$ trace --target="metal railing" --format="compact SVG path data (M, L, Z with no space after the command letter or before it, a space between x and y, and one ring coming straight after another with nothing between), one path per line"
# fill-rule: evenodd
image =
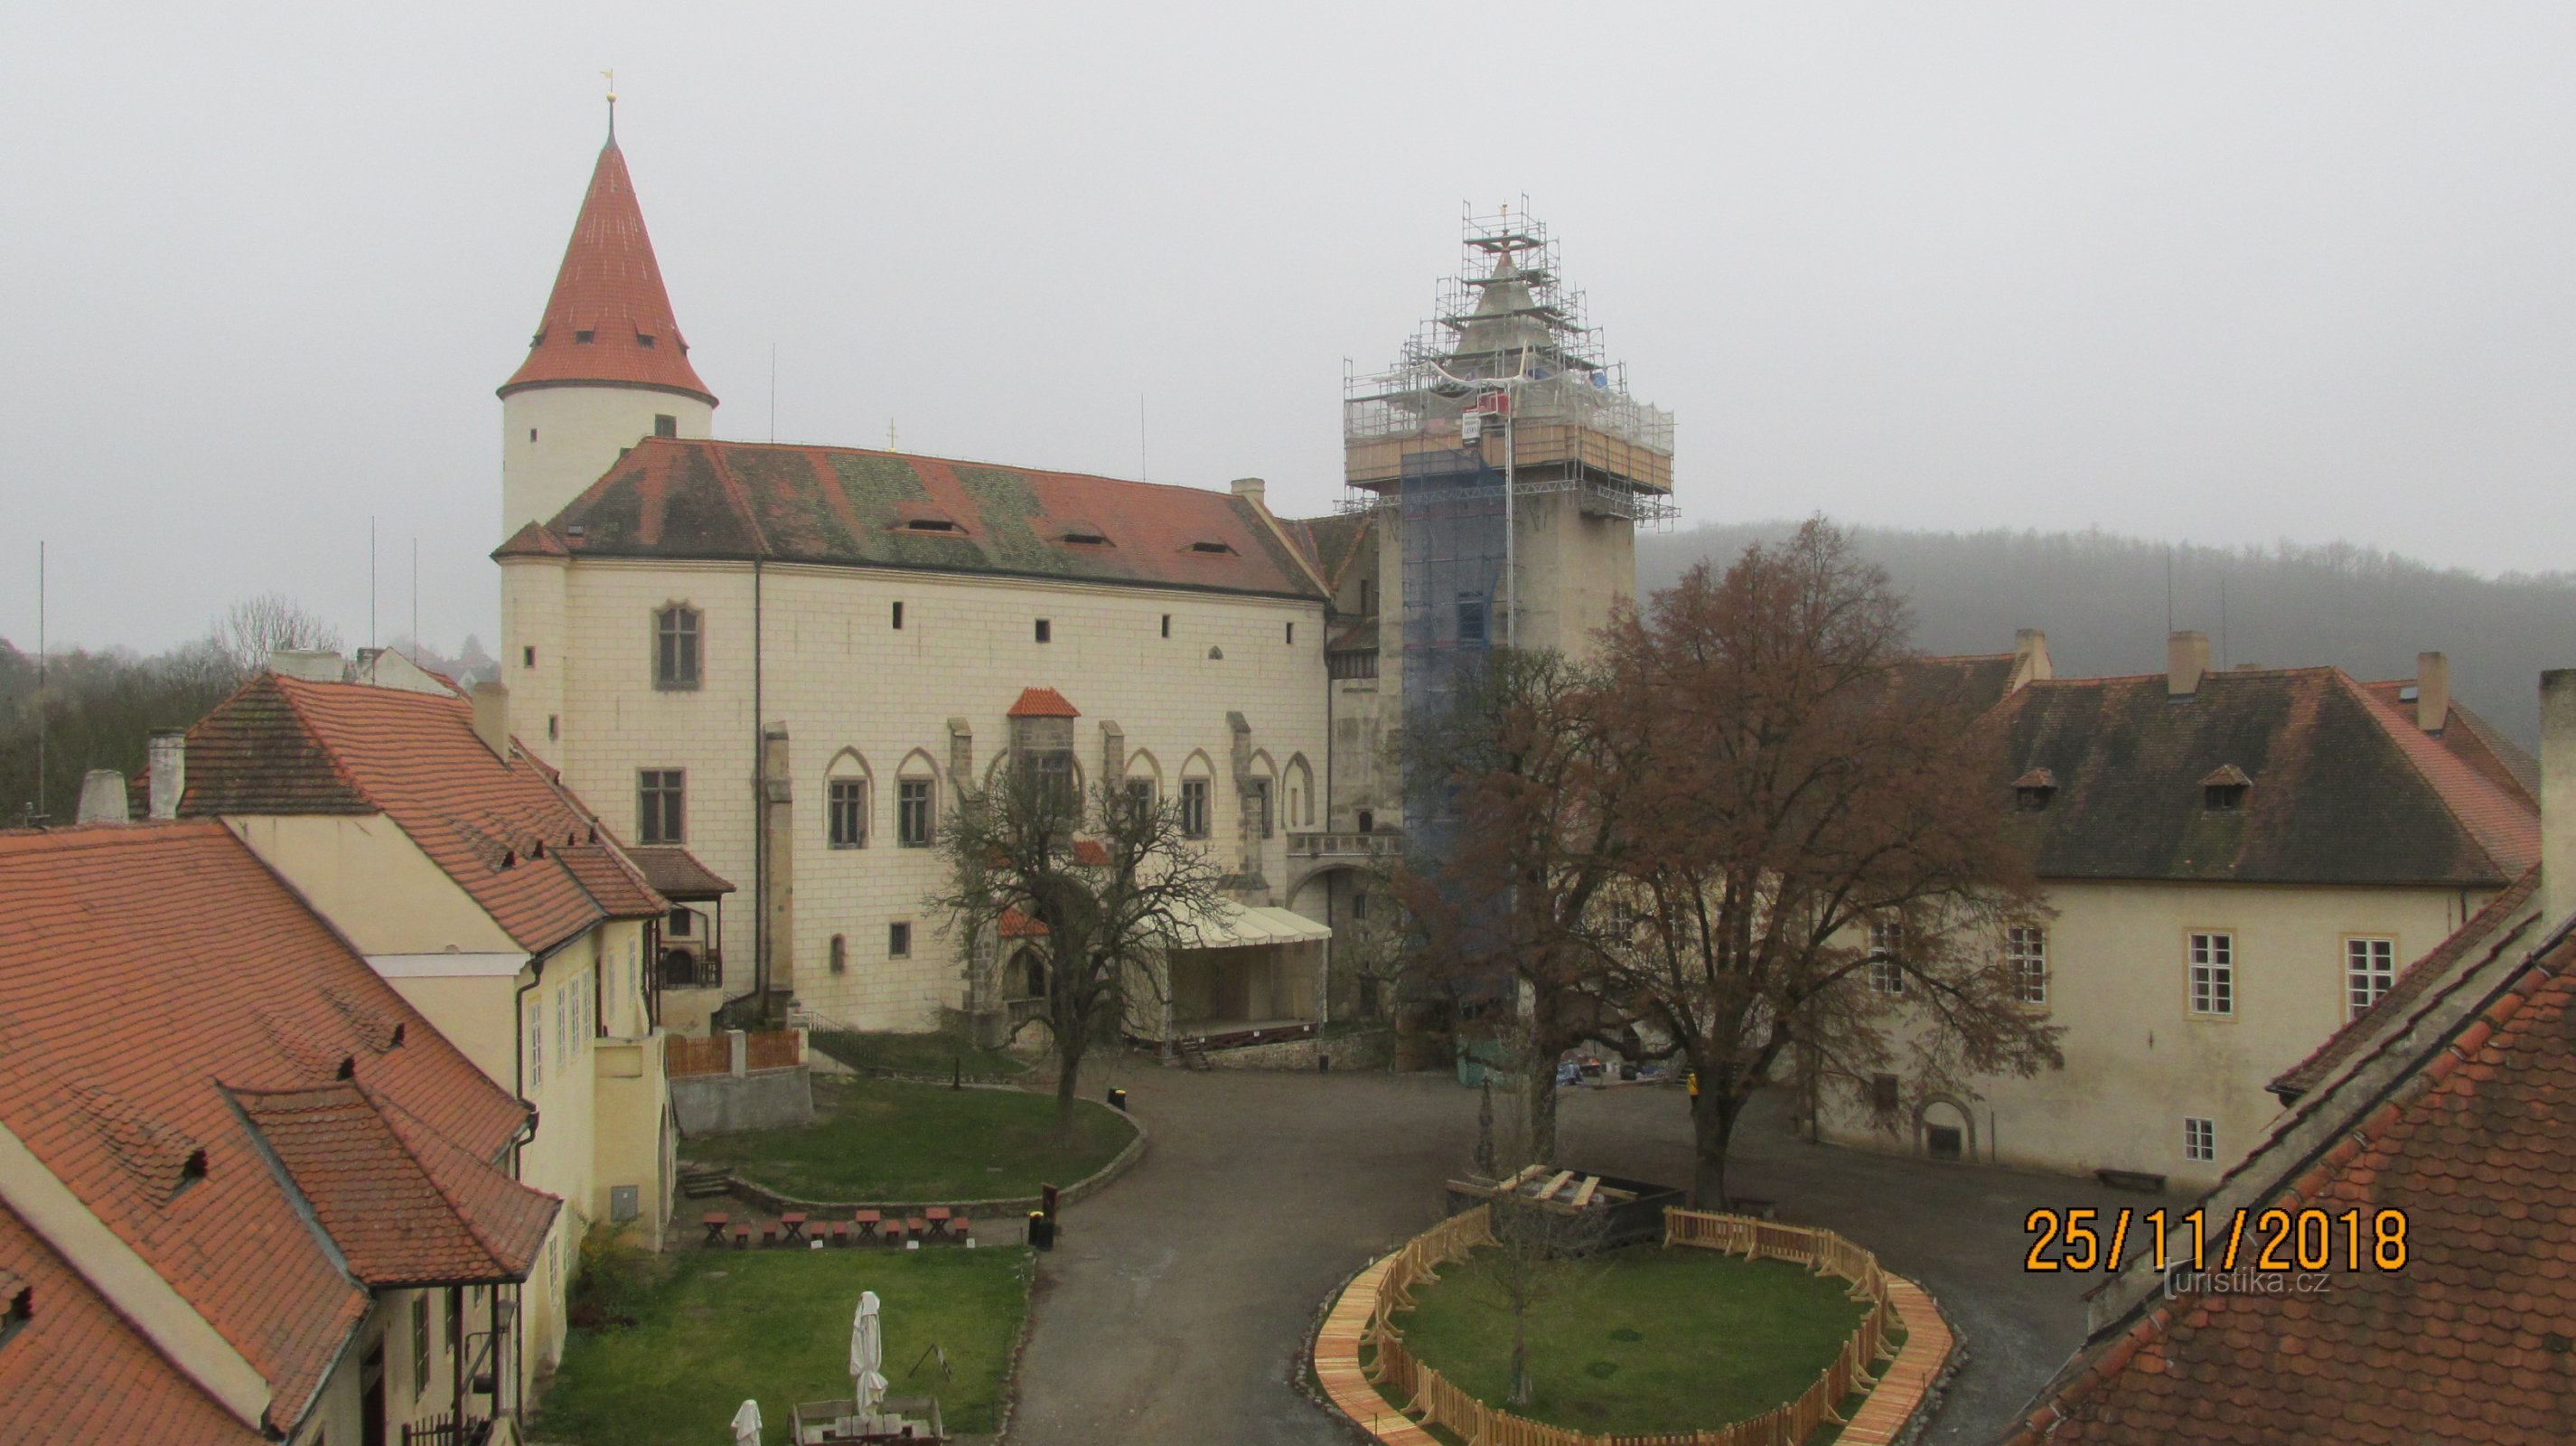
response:
M693 950L674 947L665 950L661 964L661 979L664 988L721 988L723 983L723 966L721 952L715 949Z

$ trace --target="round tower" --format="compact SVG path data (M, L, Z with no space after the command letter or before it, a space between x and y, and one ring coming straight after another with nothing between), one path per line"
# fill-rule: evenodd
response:
M612 121L546 307L523 364L497 392L503 402L503 537L531 522L545 523L601 476L625 450L647 437L708 438L717 401L693 369L660 273Z

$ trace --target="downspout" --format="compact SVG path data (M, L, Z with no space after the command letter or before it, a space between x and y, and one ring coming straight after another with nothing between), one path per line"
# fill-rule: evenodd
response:
M768 858L765 810L765 755L762 738L765 714L763 696L764 597L762 560L756 555L752 560L755 600L753 758L755 867L755 950L754 991L765 1017L769 942L766 919L768 893L766 880Z

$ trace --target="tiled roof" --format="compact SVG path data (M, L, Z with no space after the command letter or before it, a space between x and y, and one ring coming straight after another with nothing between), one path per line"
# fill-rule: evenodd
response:
M2506 737L2488 721L2455 698L2451 702L2447 724L2439 736L2441 744L2461 760L2499 784L2519 791L2527 799L2537 800L2539 785L2538 762L2530 753ZM2414 679L2370 682L2360 685L2375 702L2410 726L2416 726L2416 702L2402 695L2416 687Z
M2576 1133L2567 1128L2576 1079L2576 949L2562 928L2433 1038L2389 1041L2409 1051L2389 1078L2358 1070L2300 1109L2321 1114L2343 1132L2249 1160L2251 1209L2405 1211L2407 1257L2401 1270L2333 1270L2323 1292L2186 1293L2112 1325L2054 1381L2013 1442L2054 1446L2414 1446L2420 1442L2562 1443L2576 1438L2576 1393L2569 1389L2568 1341L2576 1335Z
M2538 861L2537 810L2373 699L2338 668L2209 672L2193 697L2168 700L2165 676L2037 681L2006 696L1988 717L2003 742L1997 785L2044 767L2060 780L2046 810L2016 814L2042 879L2163 879L2503 888ZM2206 810L2200 780L2231 765L2252 779L2239 810Z
M505 1282L526 1278L561 1203L520 1185L486 1162L469 1156L406 1113L354 1082L278 1091L233 1090L232 1098L287 1172L356 1277L373 1288Z
M275 1422L298 1422L368 1309L367 1292L343 1272L277 1176L226 1092L326 1087L344 1071L474 1159L497 1162L525 1123L524 1111L370 969L218 823L190 821L0 835L0 896L10 900L10 927L0 931L0 1119L108 1228L113 1229L269 1381ZM191 1179L190 1160L202 1150L206 1169Z
M2535 867L2513 886L2492 898L2448 939L2406 969L2365 1013L2348 1021L2304 1059L2272 1080L2266 1088L2286 1101L2293 1100L2330 1078L2344 1063L2381 1041L2390 1029L2400 1027L2426 993L2447 982L2470 951L2510 944L2530 927L2541 872ZM2523 916L2511 929L2503 927L2518 916Z
M0 1349L0 1446L53 1446L73 1442L148 1442L155 1446L260 1446L266 1439L234 1417L160 1353L14 1212L0 1204L0 1277L8 1280L1 1304L22 1286L31 1292L30 1321Z
M1361 544L1373 533L1374 513L1333 514L1309 519L1282 519L1282 524L1298 542L1329 586L1338 588L1349 567L1362 553Z
M1014 907L1006 906L999 917L998 934L1003 939L1046 937L1049 931L1043 923L1029 917Z
M2015 653L1920 657L1907 660L1897 671L1908 691L1958 707L1981 712L2005 697L2017 660Z
M1007 713L1011 718L1079 718L1079 710L1055 688L1030 687L1024 689Z
M502 396L531 387L596 383L664 389L688 394L713 404L715 400L689 362L622 154L612 137L600 153L553 288L527 358L500 391Z
M783 561L991 574L1320 599L1314 581L1250 501L1229 493L867 450L648 437L534 535L524 530L494 556L550 556ZM1078 520L1098 526L1106 543L1069 542L1067 525ZM953 523L953 530L920 530L914 523Z
M268 672L249 682L189 731L184 816L379 812L389 817L524 948L543 950L611 918L646 918L668 906L608 845L611 835L544 767L518 752L505 764L475 734L469 700L359 684L307 682Z
M735 891L735 885L708 868L685 849L676 845L631 846L624 851L642 872L647 884L667 899L693 901L711 899Z
M1353 624L1327 643L1327 652L1378 651L1380 646L1380 621L1374 617Z

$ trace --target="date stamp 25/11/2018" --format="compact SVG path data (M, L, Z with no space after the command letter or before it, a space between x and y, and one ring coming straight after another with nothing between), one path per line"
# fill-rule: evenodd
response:
M2329 1270L2398 1272L2408 1263L2407 1218L2403 1209L2343 1210L2268 1208L2255 1213L2240 1209L2213 1219L2202 1208L2176 1215L2163 1208L2150 1211L2043 1208L2030 1211L2024 1230L2035 1237L2023 1263L2026 1272L2116 1272L2143 1255L2166 1274L2291 1276L2318 1274Z

